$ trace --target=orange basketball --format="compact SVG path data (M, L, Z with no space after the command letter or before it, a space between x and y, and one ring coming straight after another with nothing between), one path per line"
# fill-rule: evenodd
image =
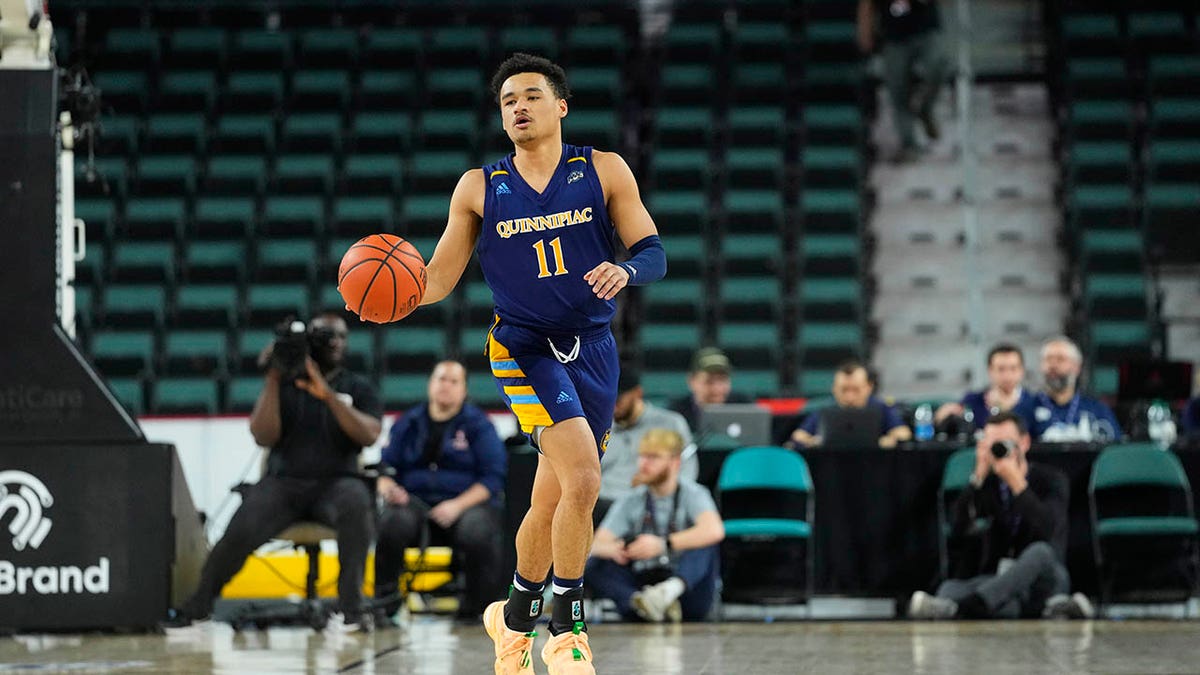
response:
M363 238L350 247L342 258L338 273L338 289L348 309L367 321L382 323L398 321L412 312L419 304L426 289L426 272L424 260L414 246L399 236L388 234L375 234Z

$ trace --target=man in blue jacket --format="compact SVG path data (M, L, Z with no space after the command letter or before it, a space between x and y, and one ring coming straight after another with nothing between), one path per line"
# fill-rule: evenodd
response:
M428 383L428 402L408 410L392 427L381 460L395 469L395 477L380 477L377 488L384 503L378 528L375 563L375 597L383 601L382 609L389 617L399 609L398 581L404 562L404 549L423 543L450 543L460 561L466 577L465 596L458 611L461 618L477 619L489 602L503 597L506 582L502 570L502 527L501 496L507 473L507 452L485 412L467 401L466 370L460 362L449 360L436 364Z

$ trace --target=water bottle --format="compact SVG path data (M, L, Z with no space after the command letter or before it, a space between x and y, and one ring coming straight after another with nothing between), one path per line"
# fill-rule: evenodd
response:
M934 436L933 412L931 404L926 403L918 406L914 414L914 424L915 440L919 442L931 440Z
M1166 402L1161 400L1154 400L1147 411L1148 429L1149 438L1164 450L1170 447L1176 439L1177 432L1170 408Z

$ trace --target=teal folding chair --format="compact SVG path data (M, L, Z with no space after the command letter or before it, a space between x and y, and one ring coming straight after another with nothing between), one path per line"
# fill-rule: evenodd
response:
M1197 589L1197 574L1200 570L1200 552L1197 545L1197 535L1200 529L1196 519L1190 484L1179 460L1174 454L1149 443L1132 443L1110 446L1100 453L1093 466L1088 491L1095 559L1100 585L1102 606L1112 601L1118 573L1124 569L1141 583L1120 593L1122 598L1139 602L1187 602ZM1178 573L1152 574L1153 562L1166 563L1166 570L1170 569L1172 558L1179 561Z
M800 454L781 447L759 446L737 449L724 460L718 480L717 492L726 535L722 550L723 599L772 604L804 602L810 613L814 586L814 487L806 461ZM805 578L801 585L794 577L795 568L791 563L803 547Z
M975 448L968 447L957 450L947 459L938 491L938 499L937 503L939 531L939 567L942 580L949 578L949 559L948 540L951 528L949 517L949 504L956 500L958 495L968 484L975 467Z

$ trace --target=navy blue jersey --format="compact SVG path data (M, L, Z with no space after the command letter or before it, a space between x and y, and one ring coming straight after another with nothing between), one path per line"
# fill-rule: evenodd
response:
M615 312L615 301L599 299L583 276L603 261L614 262L614 229L608 215L602 188L592 161L592 148L564 144L560 163L543 192L539 194L526 183L515 168L512 154L497 163L483 167L486 187L481 233L476 249L483 274L493 294L495 309L501 321L552 334L577 334L608 326Z

